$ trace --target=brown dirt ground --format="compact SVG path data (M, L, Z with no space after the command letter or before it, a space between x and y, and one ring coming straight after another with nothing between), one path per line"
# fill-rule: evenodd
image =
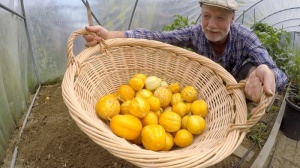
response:
M61 82L53 85L43 86L39 92L33 108L29 116L26 126L19 142L19 150L15 167L18 168L28 168L39 167L48 168L57 167L102 168L132 168L137 167L130 163L114 156L100 146L95 143L85 134L81 131L69 114L66 105L64 104L61 92ZM9 149L7 151L6 157L2 166L3 168L10 167L12 159L12 155L19 133L21 127L18 127L12 136ZM232 155L216 165L211 167L217 168L220 167L235 167L242 158ZM269 112L261 119L263 124L269 123L270 119L276 114L267 130L263 135L264 139L266 140L276 118L278 110L274 112ZM259 153L260 149L257 144L252 151L256 154L249 163L245 161L238 167L250 167L256 156ZM246 137L242 144L244 147L248 148L254 143ZM273 105L280 104L282 103L279 101L275 101ZM258 130L262 127L255 128L254 125L253 130ZM20 121L20 125L23 123L24 117Z

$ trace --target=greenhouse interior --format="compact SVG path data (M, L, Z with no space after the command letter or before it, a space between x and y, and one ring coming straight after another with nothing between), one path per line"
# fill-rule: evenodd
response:
M42 119L35 118L32 113L42 104L36 102L42 100L45 105L55 97L48 95L42 98L42 88L51 88L54 84L58 89L60 102L68 102L62 98L61 87L68 66L67 43L70 36L73 32L82 30L89 25L87 6L90 6L93 24L102 26L109 30L125 31L140 28L156 31L162 31L180 28L192 24L200 24L202 20L201 9L198 0L185 1L181 0L89 0L42 0L1 0L0 5L1 28L0 33L0 110L0 162L3 167L109 167L147 167L148 162L142 163L138 155L145 158L147 154L137 152L137 154L128 152L128 156L122 155L122 148L118 151L113 151L109 148L104 150L97 142L97 138L101 139L100 134L90 137L82 132L88 132L86 127L80 129L74 124L78 132L74 133L65 127L69 134L75 134L67 141L74 146L67 149L63 146L68 142L62 141L65 135L49 136L39 139L43 134L35 133L36 139L29 142L22 140L26 133L35 130L37 126L33 127L27 122L51 119L50 114ZM252 29L257 35L277 65L288 77L289 81L298 78L289 72L298 65L291 62L292 57L300 57L300 0L236 0L238 8L235 12L234 21ZM197 167L196 163L205 167L221 163L223 159L208 160L196 162L196 156L190 160L186 158L187 164ZM73 50L75 55L79 55L83 51L87 49L84 38L78 37L74 41ZM27 158L22 155L22 147L35 149L35 141L43 141L45 146L38 148L42 151L32 152ZM300 152L293 155L294 160L278 167L300 167ZM65 123L73 123L73 114L69 114L68 110L78 107L70 107L61 109L66 116ZM73 159L64 158L49 152L42 152L46 148L68 155ZM246 159L242 156L239 160L229 161L230 167L242 167L233 164ZM90 156L87 148L95 152L102 153L102 157ZM80 142L85 144L74 144L73 140L80 136L83 137ZM173 167L186 167L178 156L178 164ZM39 126L43 130L50 123L45 122ZM299 142L295 141L293 150L300 147ZM76 146L80 146L76 154L71 149ZM157 164L163 167L163 163L167 159L163 160ZM46 142L53 142L56 138L57 142L47 145ZM278 110L285 101L278 104ZM219 156L218 152L209 157ZM241 133L245 139L250 137ZM79 123L84 123L81 119L77 119ZM254 157L251 163L247 167L256 161ZM113 143L109 139L106 143ZM135 164L136 160L142 164ZM242 143L243 138L237 142ZM38 109L33 113L39 113ZM57 132L54 128L51 132ZM285 92L280 95L284 97ZM232 152L225 155L230 156ZM136 159L126 159L135 157ZM236 146L229 148L235 149Z

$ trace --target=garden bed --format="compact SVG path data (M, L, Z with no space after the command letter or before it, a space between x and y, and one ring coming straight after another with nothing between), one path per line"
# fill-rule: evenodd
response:
M123 167L130 168L137 167L130 163L114 156L92 141L87 135L82 132L70 116L67 108L63 101L61 90L61 83L42 87L38 95L33 108L30 114L25 128L18 144L18 154L15 167L25 168L28 167L41 167L45 168L50 167L78 167L119 168ZM213 167L250 167L267 139L269 135L279 110L282 100L283 94L278 94L272 106L256 125L252 128L242 143L242 146L248 149L253 147L252 151L254 154L252 158L247 161L233 154ZM3 166L6 167L10 167L13 155L13 153L21 127L18 128L12 136ZM254 105L249 102L250 109Z

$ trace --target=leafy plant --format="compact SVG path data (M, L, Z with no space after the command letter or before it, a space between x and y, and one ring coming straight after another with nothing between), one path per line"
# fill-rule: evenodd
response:
M258 123L254 125L247 134L247 138L257 143L260 149L261 149L265 142L267 138L266 132L265 131L267 126L263 123Z
M169 31L178 29L183 28L189 25L194 25L197 23L195 22L191 22L189 23L188 17L184 17L180 15L176 14L178 15L174 15L173 18L175 18L172 24L168 25L164 25L162 29L162 31ZM191 48L183 47L184 48L188 50L193 51Z
M264 23L259 22L259 23L254 24L252 28L253 30L259 38L262 43L262 44L267 50L272 57L274 61L279 68L285 72L294 88L290 93L294 94L295 100L298 99L298 104L300 104L300 55L300 51L295 48L292 48L291 45L290 36L288 32L284 30L280 29L276 29Z
M280 110L280 107L278 106L273 105L269 110L268 112L275 112Z
M291 93L298 97L300 100L300 54L296 52L294 56L291 60L289 60L287 69L287 73L291 81L291 85L293 85L294 89Z
M193 22L189 23L188 17L184 17L180 15L176 14L178 15L174 15L173 18L175 18L172 24L168 25L164 25L162 29L162 31L169 31L178 29L183 28L189 25L193 25L197 23L195 22Z
M281 29L277 29L270 26L264 23L258 23L254 24L252 28L262 43L263 47L265 47L269 54L272 58L277 66L286 73L290 82L296 85L300 88L300 60L299 51L294 48L293 49L291 45L290 34L286 31ZM265 125L261 123L257 123L256 125L251 128L249 134L248 132L247 137L253 141L257 142L260 148L265 142L265 134L264 136ZM299 98L298 100L300 101L300 90L296 87L294 92ZM292 100L296 104L296 98Z
M264 23L259 22L255 24L254 24L252 28L262 43L262 44L267 50L270 55L271 56L278 67L285 72L287 70L287 66L289 61L294 55L294 51L291 47L291 42L289 33L286 31L281 29L277 29L270 26Z

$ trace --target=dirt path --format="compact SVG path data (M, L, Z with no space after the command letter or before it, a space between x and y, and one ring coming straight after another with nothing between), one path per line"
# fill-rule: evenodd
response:
M60 84L55 84L57 85L43 87L41 89L23 133L19 145L19 153L16 164L16 168L26 168L41 167L45 168L52 167L77 167L81 168L86 167L92 168L93 167L106 168L113 167L115 168L120 167L126 167L130 168L135 166L127 162L112 155L88 138L79 128L70 116L61 96L61 89ZM11 160L11 156L9 156L13 151L12 146L5 160L4 167L9 167ZM11 144L16 141L13 137Z

